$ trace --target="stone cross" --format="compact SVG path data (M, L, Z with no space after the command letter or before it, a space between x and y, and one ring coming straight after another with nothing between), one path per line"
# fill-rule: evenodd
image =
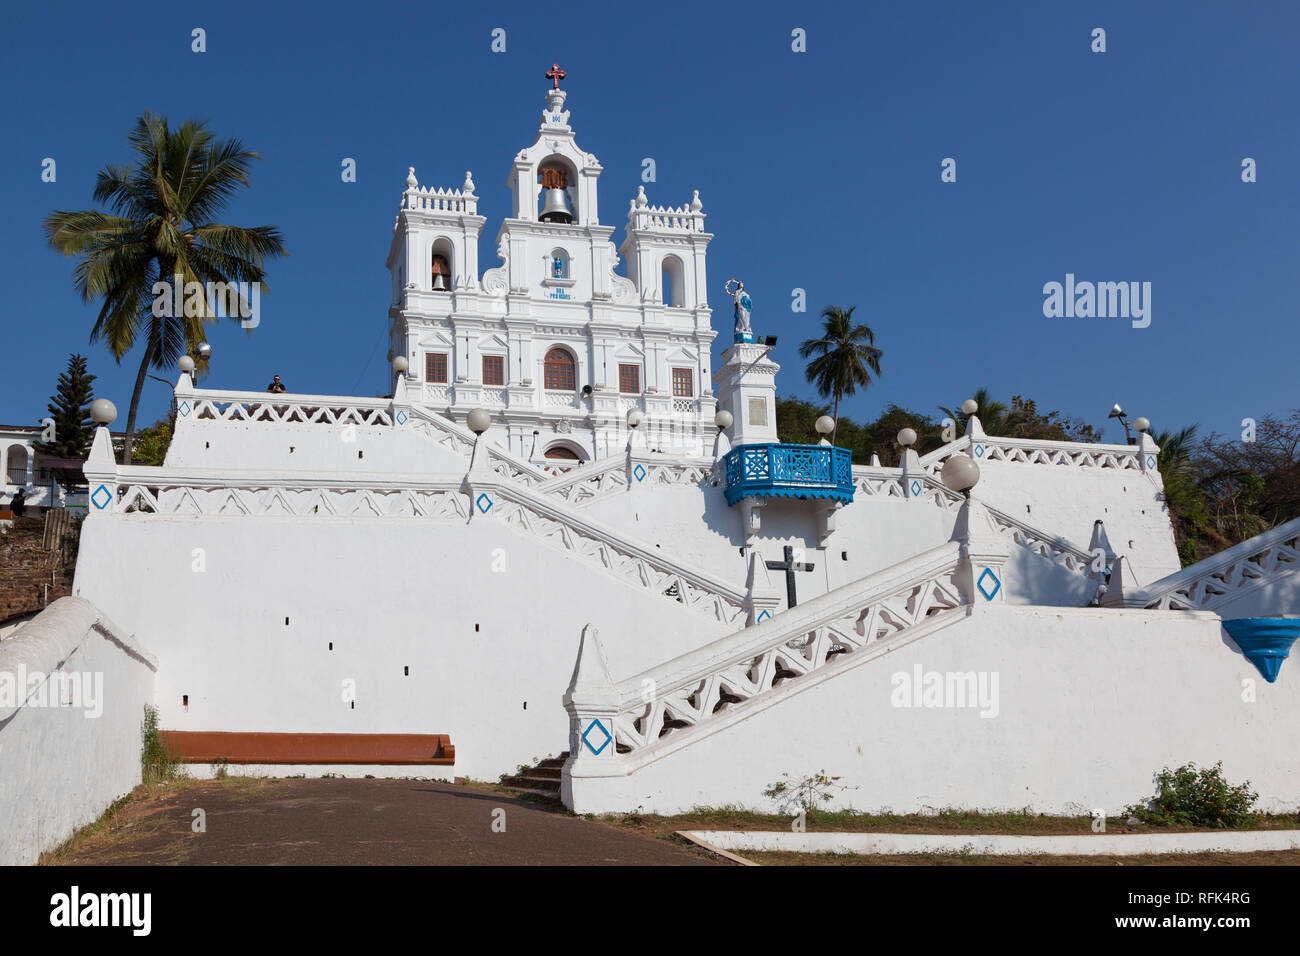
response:
M556 62L545 74L547 78L553 79L555 89L559 89L559 81L566 76L566 71L562 70Z
M785 572L788 608L797 606L795 578L795 571L814 571L814 564L809 562L794 562L793 546L786 545L783 554L784 560L779 562L771 561L765 561L766 567L770 570L781 570Z

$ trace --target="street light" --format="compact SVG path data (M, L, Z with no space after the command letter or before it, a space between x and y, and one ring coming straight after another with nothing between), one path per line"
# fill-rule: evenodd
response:
M117 413L114 403L107 399L100 398L94 401L91 406L90 413L92 420L98 425L109 425L115 420Z
M960 493L969 498L971 489L979 481L980 473L977 463L967 455L957 454L949 458L942 467L941 474L941 479L944 485L952 491Z
M1134 440L1132 436L1129 424L1125 416L1125 412L1119 404L1115 404L1109 414L1108 418L1113 418L1118 419L1123 426L1125 430L1127 444L1131 445L1135 444Z

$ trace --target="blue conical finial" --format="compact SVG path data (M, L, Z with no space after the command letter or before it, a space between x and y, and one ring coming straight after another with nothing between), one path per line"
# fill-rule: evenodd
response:
M1292 645L1300 634L1300 619L1276 618L1246 618L1225 620L1222 625L1241 649L1244 656L1252 662L1269 683L1276 682L1283 661L1288 657Z

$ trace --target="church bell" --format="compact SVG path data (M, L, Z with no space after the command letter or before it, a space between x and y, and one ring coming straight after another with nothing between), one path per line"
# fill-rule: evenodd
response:
M433 275L432 289L435 291L446 291L447 288L444 276L440 273Z
M569 206L566 191L560 188L548 188L545 193L543 208L539 220L543 222L566 223L571 223L573 218Z

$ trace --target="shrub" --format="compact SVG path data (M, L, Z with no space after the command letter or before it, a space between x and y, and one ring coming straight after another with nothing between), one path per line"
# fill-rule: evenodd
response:
M777 802L783 812L794 812L815 813L820 803L828 803L834 799L836 791L858 788L838 784L840 777L827 775L823 769L816 773L799 779L793 778L788 774L781 775L784 779L775 782L763 790L763 795Z
M1144 822L1154 824L1220 828L1239 827L1248 822L1252 806L1259 795L1249 789L1249 781L1237 786L1230 786L1223 776L1221 760L1213 768L1205 767L1198 770L1193 762L1173 770L1166 767L1156 776L1157 794L1144 803L1128 807L1127 811Z
M141 754L142 782L147 785L176 778L179 774L179 763L163 746L158 736L158 709L147 703L144 708L144 718L142 726L142 750Z

